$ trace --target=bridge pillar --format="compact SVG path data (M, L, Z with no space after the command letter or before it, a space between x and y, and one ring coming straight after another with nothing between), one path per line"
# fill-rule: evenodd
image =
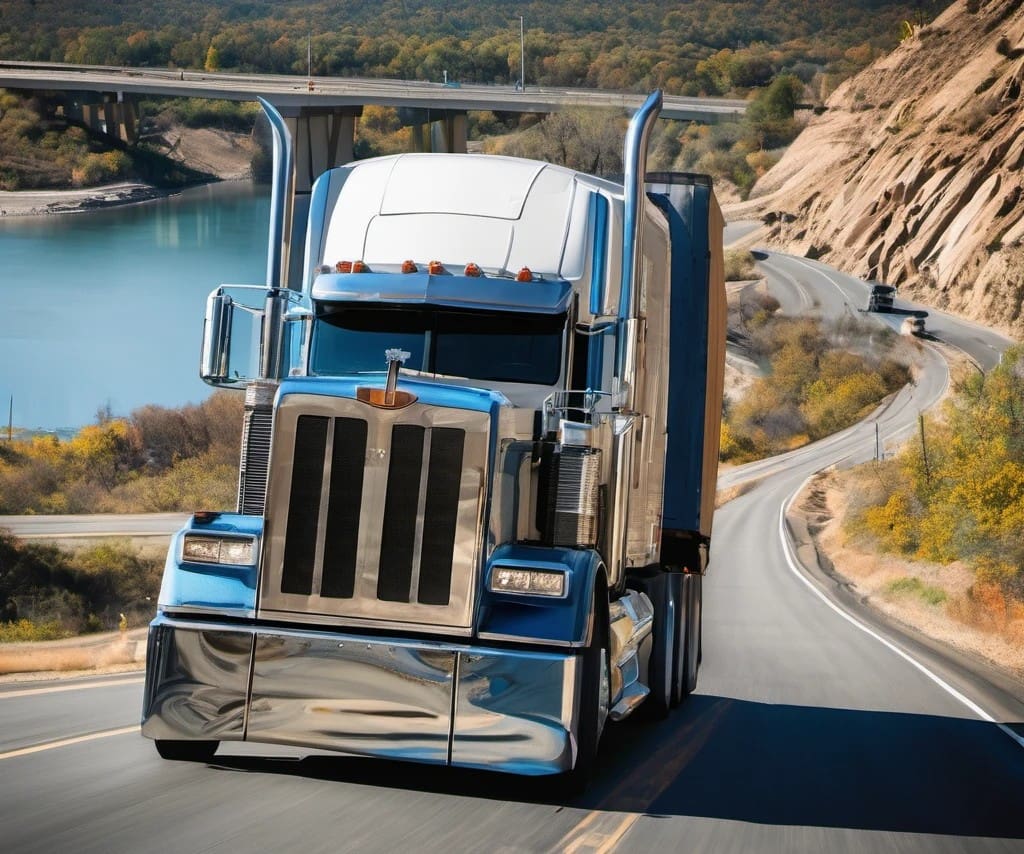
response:
M85 125L94 131L130 144L134 143L138 137L137 113L134 101L120 93L75 93L74 100L65 105L65 113L69 115L77 115Z
M461 153L466 153L467 149L468 123L467 113L463 111L444 111L444 116L431 124L431 138L432 150L436 152Z
M138 131L136 110L133 100L124 97L123 93L117 93L117 101L107 101L103 104L104 118L107 136L115 136L125 143L134 143L137 139Z
M301 107L280 110L292 136L295 155L295 193L309 193L316 178L329 168L351 162L354 158L354 139L355 119L363 112L361 107L338 107L334 108Z
M298 107L278 107L292 137L294 156L294 185L293 204L285 249L288 265L287 285L293 288L300 288L304 279L304 237L309 214L312 186L316 178L328 169L350 162L354 159L354 138L355 120L362 112L362 107L333 107L302 106Z
M403 124L411 127L411 149L415 152L436 152L463 153L467 152L468 120L466 111L413 108L399 108L398 115Z

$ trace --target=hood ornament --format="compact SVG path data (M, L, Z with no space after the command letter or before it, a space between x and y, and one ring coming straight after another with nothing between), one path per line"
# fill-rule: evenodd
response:
M396 389L400 367L410 358L411 353L398 348L390 348L385 351L385 355L388 367L386 381L384 389L366 387L359 386L356 390L358 400L379 408L390 409L404 408L417 400L416 394Z
M389 398L393 397L396 390L399 369L411 355L410 351L405 351L398 348L390 348L385 351L385 355L388 366L385 394Z

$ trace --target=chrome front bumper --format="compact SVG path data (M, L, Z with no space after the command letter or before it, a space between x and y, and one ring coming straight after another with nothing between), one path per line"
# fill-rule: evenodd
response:
M278 743L367 755L531 775L550 774L569 770L574 764L580 673L575 655L481 648L475 646L322 632L203 623L160 615L150 626L142 732L153 739L202 739Z

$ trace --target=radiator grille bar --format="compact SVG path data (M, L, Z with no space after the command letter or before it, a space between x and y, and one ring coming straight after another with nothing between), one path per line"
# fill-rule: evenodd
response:
M303 415L298 418L295 447L281 588L281 592L308 595L312 592L321 493L328 429L330 418Z
M334 425L329 501L327 510L322 579L320 596L336 598L349 598L353 597L358 553L358 536L367 440L367 423L361 419L337 418Z
M385 502L377 590L378 599L408 602L414 554L417 510L419 500L425 428L413 425L394 425L392 432L391 457L387 481L387 494Z
M422 539L420 571L417 598L422 604L447 605L449 601L463 458L465 431L453 428L434 428L432 432L428 476L429 489L426 498Z

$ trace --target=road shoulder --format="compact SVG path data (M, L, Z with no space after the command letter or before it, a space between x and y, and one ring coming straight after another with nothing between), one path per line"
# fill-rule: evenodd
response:
M944 607L946 602L930 605L919 597L889 594L894 578L917 577L932 581L942 572L953 595L965 595L972 578L964 567L947 568L875 553L856 542L849 541L842 530L844 498L851 486L850 473L830 470L811 477L789 507L786 520L801 569L840 607L879 631L954 686L975 699L997 720L1018 725L1024 722L1024 647L991 630L957 621Z

